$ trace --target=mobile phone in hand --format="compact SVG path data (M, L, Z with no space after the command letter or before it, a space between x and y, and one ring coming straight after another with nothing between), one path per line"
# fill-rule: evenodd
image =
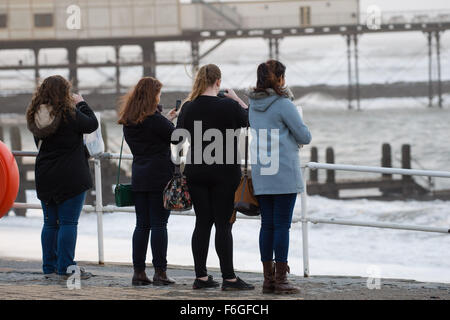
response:
M228 90L224 89L226 90L220 90L218 94L218 97L223 98L227 97L224 95L227 94L228 94Z
M175 110L178 111L181 106L181 100L177 100L176 103L176 105Z

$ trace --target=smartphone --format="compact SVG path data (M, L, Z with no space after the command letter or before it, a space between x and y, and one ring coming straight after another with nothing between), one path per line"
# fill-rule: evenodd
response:
M228 90L220 90L218 94L218 97L223 98L225 98L225 93L228 93Z
M176 107L175 108L177 112L181 106L181 100L177 100L176 103Z

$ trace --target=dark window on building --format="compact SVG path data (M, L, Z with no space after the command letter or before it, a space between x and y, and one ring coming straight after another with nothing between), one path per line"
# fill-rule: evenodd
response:
M34 17L34 23L35 27L52 27L53 25L53 14L35 14Z
M309 7L300 7L300 25L303 27L311 25L311 8Z
M7 15L5 14L0 14L0 28L6 28L7 26Z

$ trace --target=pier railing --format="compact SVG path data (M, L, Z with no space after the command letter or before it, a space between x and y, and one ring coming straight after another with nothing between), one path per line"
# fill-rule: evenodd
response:
M309 252L308 229L309 223L316 224L331 224L349 226L365 227L423 232L441 233L450 235L450 226L437 227L377 222L360 221L331 218L326 219L322 218L316 218L308 216L307 198L306 169L317 170L327 170L359 172L382 174L395 174L407 176L416 176L442 178L450 178L450 171L440 171L405 169L351 165L337 164L329 164L310 162L302 167L305 190L301 195L301 213L300 217L295 217L292 222L302 224L303 270L304 277L308 277L310 273L309 266ZM101 164L102 160L119 160L119 154L104 153L90 160L94 163L95 181L95 206L87 205L83 207L83 212L95 212L97 216L98 252L98 258L99 264L104 264L103 221L103 213L116 212L135 212L134 207L127 207L123 208L112 205L103 206L102 195L102 185ZM15 203L13 208L28 209L42 209L41 204L19 203ZM13 151L14 157L36 157L38 152L17 151ZM191 210L190 212L172 212L171 215L190 216L195 216ZM249 217L238 213L237 219L259 219L259 217ZM132 160L133 156L128 154L121 157L125 160Z

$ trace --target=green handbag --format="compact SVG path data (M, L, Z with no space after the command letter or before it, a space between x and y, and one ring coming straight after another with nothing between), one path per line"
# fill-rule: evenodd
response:
M134 206L134 198L132 189L131 184L120 184L120 172L122 156L123 149L124 137L123 136L122 140L119 161L117 179L117 183L115 189L115 202L117 207L121 207Z

